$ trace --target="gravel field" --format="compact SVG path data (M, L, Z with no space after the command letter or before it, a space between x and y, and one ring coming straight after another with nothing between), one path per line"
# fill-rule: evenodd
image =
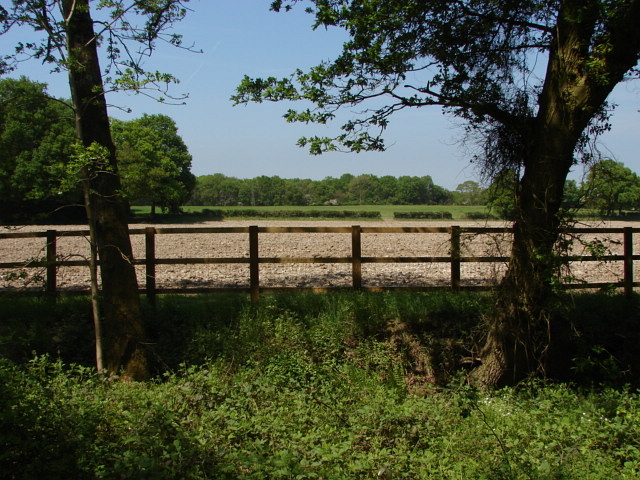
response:
M242 233L219 234L164 234L156 236L156 258L216 258L220 257L249 258L249 235ZM351 255L351 235L347 233L264 233L259 236L260 257L347 257ZM330 287L351 285L351 264L270 263L260 265L260 284L264 287ZM249 264L199 264L195 265L162 265L157 267L155 284L158 288L181 287L249 287ZM362 257L442 257L449 255L450 239L448 233L362 233ZM363 286L427 286L448 285L450 281L450 263L366 263L362 265ZM364 227L393 226L505 226L504 222L380 221L371 222L317 221L246 221L203 222L187 226L197 227L278 226L348 226L359 224ZM45 238L22 238L18 239L0 239L0 262L21 262L45 256ZM462 235L462 256L504 256L509 254L509 235ZM622 262L584 262L572 264L572 272L577 278L593 282L619 282L622 275ZM507 267L502 263L465 263L461 267L462 285L476 285L494 283L500 279ZM86 267L65 267L58 270L58 287L65 289L88 288L88 275ZM58 255L70 260L86 258L89 252L87 239L80 237L58 238ZM4 269L0 271L0 290L28 287L37 289L39 269L28 269L30 276L17 280L10 270ZM621 235L608 239L603 235L591 236L587 239L601 241L614 254L622 254ZM87 226L25 226L16 231L83 230ZM136 258L144 258L144 235L133 235L132 242ZM628 222L601 222L589 226L607 227L640 226ZM634 236L634 252L640 252L640 233ZM144 267L137 267L140 285L144 285ZM575 254L581 254L584 248L576 243ZM639 278L640 268L638 264L634 277ZM159 225L163 228L188 225ZM135 224L132 229L148 226Z

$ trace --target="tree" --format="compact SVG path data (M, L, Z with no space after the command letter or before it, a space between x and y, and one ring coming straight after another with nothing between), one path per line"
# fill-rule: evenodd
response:
M456 203L463 205L480 205L484 204L484 191L476 181L468 180L457 186L456 190L457 198Z
M498 385L516 382L533 374L547 374L556 333L562 330L551 313L553 277L555 273L554 247L559 234L564 183L573 164L585 151L591 137L606 128L607 98L614 87L628 76L638 77L636 67L640 54L640 0L436 0L430 1L344 0L317 0L305 3L316 18L314 26L338 26L350 35L337 59L305 71L298 70L290 78L243 79L234 102L300 100L313 103L316 109L288 110L286 120L325 123L336 117L336 110L343 106L365 112L342 126L342 132L334 138L307 137L298 141L315 153L338 149L356 151L385 149L381 135L396 111L436 105L465 122L468 141L477 139L483 148L483 171L489 174L511 169L517 172L513 245L508 272L502 281L480 366L474 377L483 384ZM274 10L293 8L298 0L272 2ZM546 61L546 71L539 68Z
M421 178L413 176L400 176L398 179L398 188L396 197L399 204L427 204L429 199L429 191L432 186L431 177L427 177L429 181L424 182Z
M566 180L564 189L563 200L563 206L566 208L575 208L581 206L583 202L583 198L582 189L580 188L575 180Z
M90 0L13 0L11 7L0 7L0 35L14 28L30 28L43 37L41 41L17 43L14 54L3 56L0 62L0 73L5 73L26 57L50 63L54 72L65 70L68 74L78 145L71 167L76 167L83 189L93 251L91 272L95 272L95 255L99 256L103 303L98 303L97 281L92 280L97 366L111 375L122 374L123 378L144 379L149 376L149 356L127 223L128 205L122 196L114 145L110 132L105 85L113 89L131 89L144 92L147 87L157 85L162 86L172 81L172 76L146 71L142 68L142 59L151 54L158 39L180 46L180 36L167 34L166 30L187 13L181 0L101 1L94 6L102 16L94 22ZM98 53L100 43L104 45L108 62L104 81Z
M60 179L64 171L64 165L71 152L71 145L74 139L73 120L73 113L62 100L50 98L46 93L46 84L33 82L22 76L19 80L9 78L0 80L0 168L0 203L3 221L22 219L29 215L34 215L36 211L50 211L69 203L77 203L78 194L60 194Z
M351 180L348 186L348 192L352 200L355 204L362 205L378 203L378 198L379 194L377 190L377 177L369 174L363 174L355 177Z
M128 121L112 120L111 127L117 153L118 164L124 192L130 201L142 201L151 205L153 215L157 206L175 213L188 199L195 185L195 176L190 172L192 158L187 147L179 134L175 122L166 115L145 115L139 119Z
M584 187L586 198L587 206L598 209L603 215L612 216L616 211L620 216L624 209L636 208L640 206L640 179L637 174L619 162L609 159L603 159L590 168Z
M193 193L189 202L192 205L211 205L224 206L237 205L239 202L239 196L240 186L242 181L234 177L228 177L217 172L216 174L197 177Z

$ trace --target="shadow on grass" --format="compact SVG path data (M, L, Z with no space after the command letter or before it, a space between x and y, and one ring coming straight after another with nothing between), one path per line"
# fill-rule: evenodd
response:
M258 303L251 303L248 296L240 294L177 296L160 296L155 307L144 302L144 309L150 341L164 362L173 370L182 364L197 365L220 359L232 364L244 364L280 355L288 351L314 362L349 362L366 351L379 348L417 382L446 383L462 369L471 368L482 338L483 323L491 311L492 300L489 294L438 292L423 294L396 292L379 293L341 292L333 294L283 294L266 296ZM565 350L567 369L558 377L578 384L639 385L640 357L637 346L640 342L640 300L637 295L630 300L621 295L599 294L580 294L565 297L560 315L572 329ZM94 360L93 336L90 303L87 298L42 299L2 297L0 303L0 356L19 364L27 362L36 355L48 354L65 362L91 366Z

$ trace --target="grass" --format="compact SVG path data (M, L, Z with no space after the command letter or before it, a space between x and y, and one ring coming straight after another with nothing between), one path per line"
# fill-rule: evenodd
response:
M375 294L360 293L273 295L254 305L243 295L160 297L156 308L144 307L156 350L171 368L154 382L131 384L106 381L91 371L91 324L87 299L0 299L0 475L4 478L110 478L321 479L386 478L429 479L631 479L640 476L640 395L624 385L626 367L615 348L624 332L630 349L637 341L638 302L611 295L574 296L565 315L580 319L574 366L582 377L606 379L620 374L616 384L592 386L530 382L513 389L483 393L465 384L462 366L478 339L474 335L490 308L492 299L486 294L441 292L426 294L395 293Z

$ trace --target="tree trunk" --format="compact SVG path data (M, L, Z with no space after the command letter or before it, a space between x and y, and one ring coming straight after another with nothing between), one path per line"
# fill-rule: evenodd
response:
M634 0L618 13L615 28L611 27L609 49L601 56L590 49L597 19L600 14L599 1L567 0L562 3L551 44L545 82L539 97L538 110L532 122L523 121L529 130L518 132L523 140L522 157L523 175L518 186L512 250L508 272L499 288L494 315L491 320L482 358L482 365L473 373L477 381L488 386L499 386L516 383L532 375L546 374L550 366L550 350L558 340L557 333L565 330L557 325L551 307L553 296L552 282L557 264L554 255L554 246L559 234L560 219L558 215L562 200L564 184L574 160L574 151L582 134L602 107L611 91L637 63L640 50L640 2Z
M556 162L547 165L547 169L532 169L537 173L532 175L527 172L519 183L516 208L517 216L513 226L514 234L508 272L499 287L496 297L495 309L489 327L487 339L482 356L483 364L473 375L484 385L497 387L515 384L533 375L547 375L549 352L554 340L554 332L561 331L556 327L552 309L554 296L552 281L559 265L553 248L559 235L560 220L559 214L563 184L569 169ZM546 192L546 196L540 196L537 192Z
M87 165L90 192L86 206L89 223L99 256L102 287L102 340L104 368L108 374L134 380L142 380L149 377L149 366L147 350L144 345L145 335L141 311L141 307L128 229L128 206L122 197L115 156L115 149L111 136L94 32L89 7L89 0L63 0L63 8L66 21L67 49L69 64L69 79L76 118L76 135L85 148L95 143L100 145L108 151L107 165Z

